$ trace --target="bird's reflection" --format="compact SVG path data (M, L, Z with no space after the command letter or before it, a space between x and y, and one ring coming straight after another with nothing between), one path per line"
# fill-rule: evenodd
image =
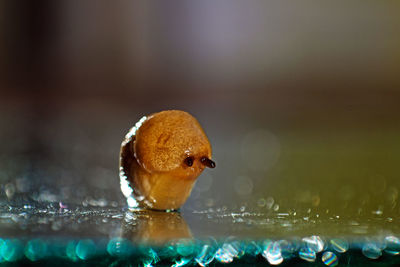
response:
M122 235L124 238L128 239L137 244L152 244L161 245L177 239L191 239L192 235L189 227L184 219L179 212L168 212L148 210L140 210L138 211L127 211L125 214L125 218L122 227Z

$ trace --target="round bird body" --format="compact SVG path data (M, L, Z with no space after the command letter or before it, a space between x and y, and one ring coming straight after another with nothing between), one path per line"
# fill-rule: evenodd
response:
M143 118L129 131L121 145L120 158L120 175L122 192L128 197L133 197L140 206L147 208L161 210L175 210L182 206L190 194L196 179L206 167L214 168L215 164L211 159L211 147L207 137L197 120L187 112L174 110L155 113ZM130 190L125 189L128 185Z

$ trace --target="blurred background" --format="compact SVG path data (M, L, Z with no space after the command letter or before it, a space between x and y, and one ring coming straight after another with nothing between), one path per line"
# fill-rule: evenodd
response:
M144 1L0 1L0 199L7 202L62 202L90 206L121 206L126 203L119 189L118 158L120 144L128 129L144 115L167 109L180 109L192 113L203 126L212 144L217 168L203 173L184 208L188 210L203 210L226 207L243 211L254 207L279 212L314 209L325 214L353 214L389 217L400 214L398 203L400 147L400 4L396 2L363 1L340 3L330 2L198 1L166 2Z

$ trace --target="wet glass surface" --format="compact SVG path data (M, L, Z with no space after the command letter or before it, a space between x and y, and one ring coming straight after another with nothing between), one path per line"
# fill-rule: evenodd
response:
M59 5L47 1L28 5L11 1L0 3L0 45L0 222L0 262L7 264L55 265L59 264L136 265L222 265L228 263L263 265L302 266L360 266L399 265L400 243L399 169L400 153L400 117L399 4L368 1L343 5L336 3L232 3L226 4L202 1L177 5L134 2L96 5L66 1ZM197 118L209 138L217 168L205 170L198 179L190 197L179 212L129 210L120 188L118 161L120 145L126 132L143 116L166 109L186 110Z
M301 264L300 260L310 263L323 263L329 266L349 263L366 264L368 259L377 260L383 264L394 264L399 262L400 240L394 233L399 233L399 225L378 217L366 219L359 217L320 216L311 212L291 214L273 211L265 213L263 209L234 211L226 209L190 210L186 209L181 212L166 212L143 210L130 210L118 207L85 207L60 203L49 203L45 205L32 202L23 206L5 205L0 209L0 250L1 260L5 262L36 262L40 263L61 261L65 264L71 263L122 264L178 265L195 264L203 265L223 263L260 264L266 261L272 265L287 264Z
M201 264L243 262L282 264L320 263L331 266L353 261L376 260L380 263L396 262L400 249L400 236L398 196L399 183L396 164L399 158L398 129L391 127L370 129L360 124L357 128L348 126L334 131L323 127L276 129L259 125L255 122L246 128L238 119L228 137L222 137L221 128L211 127L218 120L211 116L206 122L214 148L214 158L219 166L215 169L206 170L199 178L188 201L179 212L162 212L127 209L126 200L121 193L117 169L119 142L119 132L103 138L113 140L108 146L112 152L93 161L93 150L80 135L70 135L84 150L80 151L45 138L42 142L48 154L19 154L13 148L25 139L8 144L12 157L3 156L0 225L2 260L8 262L22 261L35 262L52 261L56 258L66 263L100 262L104 264L130 262L134 254L138 264ZM65 119L52 131L57 137L69 124ZM87 132L92 125L79 131ZM43 129L40 136L48 136Z

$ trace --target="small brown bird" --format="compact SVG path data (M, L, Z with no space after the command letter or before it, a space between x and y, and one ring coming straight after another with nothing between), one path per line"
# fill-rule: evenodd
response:
M190 194L197 177L201 174L205 167L214 168L215 164L211 159L211 147L207 137L197 120L187 112L176 110L171 110L155 113L143 118L130 130L121 144L120 157L120 170L121 190L128 199L128 205L132 207L139 206L159 210L175 210L182 206Z

